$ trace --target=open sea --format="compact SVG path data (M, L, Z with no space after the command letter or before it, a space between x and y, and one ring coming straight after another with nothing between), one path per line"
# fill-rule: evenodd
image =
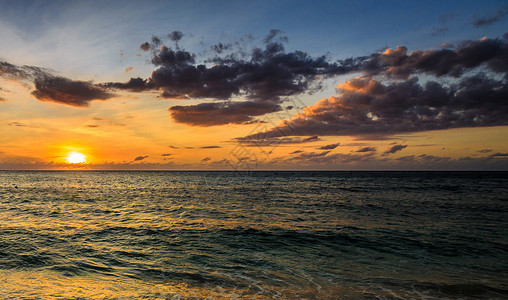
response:
M508 172L192 172L12 171L1 171L0 176L0 299L310 299L508 299Z

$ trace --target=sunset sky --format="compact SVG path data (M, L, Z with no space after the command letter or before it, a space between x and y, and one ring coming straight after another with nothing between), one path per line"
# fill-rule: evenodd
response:
M41 169L252 170L508 170L508 5L506 1L442 1L0 1L0 170Z

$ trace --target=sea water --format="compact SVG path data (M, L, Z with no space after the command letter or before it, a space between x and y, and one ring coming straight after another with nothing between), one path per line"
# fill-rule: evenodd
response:
M339 299L508 299L508 172L132 172L55 171L0 171L0 299L187 299L274 298Z

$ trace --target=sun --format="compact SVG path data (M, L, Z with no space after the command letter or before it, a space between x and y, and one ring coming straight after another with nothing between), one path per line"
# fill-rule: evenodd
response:
M86 162L86 157L84 154L77 152L71 152L67 155L66 159L69 164L82 164Z

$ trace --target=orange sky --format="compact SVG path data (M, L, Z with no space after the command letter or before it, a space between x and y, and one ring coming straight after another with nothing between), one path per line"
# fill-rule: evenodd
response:
M104 7L103 11L84 3L58 7L51 3L37 10L13 3L0 12L0 38L3 42L0 52L0 170L35 169L121 170L125 169L202 170L508 170L508 71L505 60L508 54L505 8L495 1L487 5L472 1L465 4L450 3L421 15L423 3L407 3L415 9L395 7L385 11L376 6L359 8L349 3L327 3L332 8L298 7L285 8L295 16L308 10L309 23L284 15L275 23L272 7L265 4L254 7L235 6L236 14L229 14L216 7L207 8L221 16L221 22L204 15L197 19L192 8L176 14L170 5L159 3L158 13L133 2L131 8ZM83 155L84 159L68 159L71 154ZM338 8L346 7L357 13L346 13Z

